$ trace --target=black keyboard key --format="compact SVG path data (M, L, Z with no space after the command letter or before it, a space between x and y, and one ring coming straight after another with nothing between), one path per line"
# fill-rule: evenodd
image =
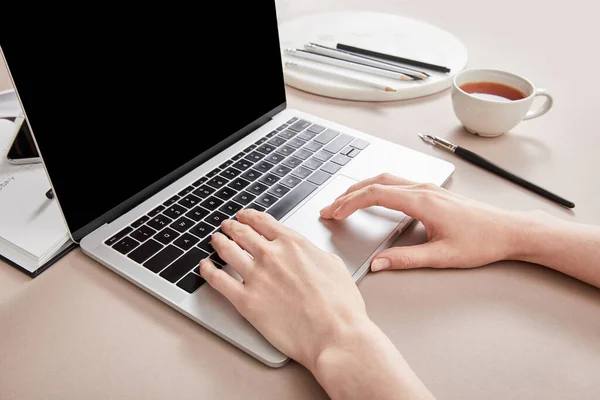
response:
M246 190L253 194L258 195L265 191L268 187L261 183L257 182L252 184L246 189Z
M209 179L206 177L201 177L201 178L197 180L197 181L193 183L193 186L197 187L198 186L199 186L207 181Z
M340 151L351 142L352 142L353 138L349 135L343 134L341 134L323 148L323 150L327 151L334 154L339 152Z
M173 244L187 251L197 243L200 242L198 238L188 233L184 233L183 235L173 242Z
M249 146L245 149L244 150L243 149L244 153L248 153L255 149L256 147L255 145L251 145Z
M264 155L269 154L274 151L276 147L272 145L268 144L263 144L263 145L257 148L257 151L266 154Z
M287 124L283 124L276 128L277 131L281 131L287 128L288 126Z
M264 159L274 164L276 164L282 161L282 160L287 156L276 153L273 153L268 156Z
M265 161L263 161L259 163L254 165L253 167L259 171L263 173L269 171L273 166L274 165L270 163Z
M252 169L250 169L242 174L241 177L249 181L253 181L255 180L263 174L259 172Z
M228 160L226 161L219 166L220 169L224 169L230 166L233 162L230 160Z
M274 147L278 147L285 143L286 141L286 139L285 139L278 136L272 138L266 143L273 145Z
M205 283L204 279L194 273L190 272L183 278L178 282L177 281L177 286L189 293L195 292L201 285Z
M184 214L187 210L183 207L177 204L173 204L164 211L163 214L173 219L175 219L179 217Z
M313 153L309 151L304 148L300 148L302 149L299 149L294 152L294 156L303 160L305 160L313 155Z
M165 227L169 224L171 223L172 219L169 218L161 214L162 215L158 215L150 220L147 224L153 228L157 230L159 230Z
M261 145L269 139L266 137L264 137L260 139L254 143L256 146L260 146Z
M230 168L226 168L220 175L230 180L238 176L238 175L242 172L232 167L228 167Z
M312 158L301 164L305 167L315 170L319 169L323 164L324 163L320 161L315 158Z
M207 178L210 178L215 176L219 173L220 169L218 168L216 168L214 169L208 173L206 175Z
M310 140L316 136L317 135L308 131L305 131L295 136L299 139L301 139L305 141L309 141Z
M336 154L331 160L333 162L342 166L347 164L347 163L352 159L348 157L340 154Z
M356 139L349 145L360 150L361 150L365 149L369 144L370 143L366 141L361 139Z
M305 129L309 127L311 124L310 122L300 119L288 128L296 132L300 132Z
M179 196L184 196L190 193L194 190L194 186L192 186L190 185L178 193Z
M243 205L246 205L250 203L256 196L253 195L245 191L240 193L233 198L233 200Z
M156 234L153 238L162 243L166 245L168 244L179 236L180 234L168 227L161 231Z
M338 165L330 162L321 167L321 170L331 174L334 174L342 167Z
M128 255L129 258L140 264L142 263L162 249L163 245L152 239L151 239L134 250L130 253Z
M138 219L139 220L134 221L131 225L133 228L137 228L139 227L150 219L148 216L143 216Z
M211 237L207 237L207 238L201 241L198 245L198 247L206 251L207 253L211 253L215 251L211 244ZM208 256L208 254L204 257L203 258L209 257Z
M245 171L246 170L251 166L253 165L253 163L245 159L242 159L240 160L231 166L241 171Z
M244 179L240 178L236 178L236 179L229 183L229 186L239 191L243 189L250 184L250 182Z
M187 196L181 199L178 203L179 204L189 209L195 207L201 200L202 199L192 194L188 194Z
M281 197L288 193L291 190L281 184L277 184L268 189L268 193Z
M291 168L295 168L301 164L302 164L302 160L293 156L290 156L283 161L282 164Z
M137 241L127 236L114 243L113 248L122 254L126 254L137 247L140 243Z
M188 232L202 239L203 238L211 232L214 228L205 222L200 222L191 229Z
M308 131L313 133L318 134L325 130L325 127L323 127L319 125L314 124L308 128Z
M148 213L148 216L153 217L157 215L165 209L165 207L161 205L160 205Z
M239 204L233 201L230 201L218 209L229 216L232 216L240 210L242 209L242 205Z
M185 232L189 229L194 225L194 221L184 216L183 216L171 224L170 227L181 233Z
M238 192L228 187L224 187L215 193L215 196L223 200L228 200L232 197Z
M289 172L293 169L283 165L279 165L277 166L271 170L272 173L281 177L282 177L289 173Z
M314 141L310 141L312 142L308 142L302 149L308 150L313 152L317 152L323 145Z
M280 183L285 185L291 188L293 188L298 185L301 181L301 179L291 175L287 175L287 176L283 178L280 182Z
M180 197L177 195L175 195L163 203L163 206L168 207L176 202Z
M215 211L205 219L205 221L215 226L215 227L219 227L222 222L227 219L228 219L228 216L219 211Z
M268 138L270 138L274 136L278 133L278 131L285 129L287 126L288 125L283 125L279 127L278 126L277 130L272 131L268 134L265 136ZM283 129L280 129L281 128Z
M131 233L131 237L141 242L144 242L154 235L157 231L153 229L146 225L144 225L142 226Z
M312 171L304 167L301 166L292 171L292 174L302 179L303 179L309 176L312 172Z
M117 242L118 240L122 238L133 230L131 227L126 227L122 229L122 230L115 234L104 242L106 245L111 246Z
M296 135L296 132L287 129L281 132L280 132L278 136L285 139L289 139Z
M207 184L216 189L219 189L225 185L228 181L229 180L221 176L217 176L207 181Z
M277 152L285 156L288 156L292 154L296 149L293 147L286 145L285 145L280 148L277 149Z
M199 206L197 206L186 214L187 217L197 222L199 221L209 214L209 211Z
M202 253L200 249L196 248L193 248L190 250L159 274L161 276L170 282L174 283L198 265L202 257Z
M360 153L360 150L353 148L350 152L346 154L348 157L353 158Z
M275 175L269 173L264 175L259 179L259 182L263 183L266 185L270 186L277 182L279 179L279 177Z
M205 208L211 211L213 211L224 203L223 201L213 196L211 196L211 197L202 202L200 205Z
M288 121L285 123L290 124L291 124L298 120L298 118L294 117L292 118Z
M315 190L318 187L308 182L303 182L290 192L266 212L270 214L276 219L279 220L284 216Z
M296 148L299 148L306 144L306 141L298 139L299 138L293 138L289 140L287 140L289 141L285 144Z
M216 252L212 254L211 254L209 258L218 268L226 265L226 263Z
M232 157L232 160L235 161L239 160L241 158L246 154L242 152L239 153Z
M183 254L183 251L172 245L170 245L155 255L143 264L143 266L156 273L157 273L164 269L167 265L171 264L174 260Z
M329 160L333 155L330 153L323 150L320 150L313 156L319 160L324 162Z
M308 181L317 185L321 185L322 184L328 179L332 176L331 175L325 172L318 170L320 171L315 171L312 175L307 178L307 182Z
M337 136L339 135L339 132L335 131L331 129L327 129L316 137L314 141L323 145L328 143L332 140Z
M265 210L265 208L261 206L256 203L253 203L246 207L246 209L252 209L262 212L266 211Z
M266 155L256 151L252 151L252 152L245 156L244 158L250 161L255 163L261 160L261 159Z
M202 198L205 198L214 193L216 189L206 185L203 185L197 189L193 192L193 194Z

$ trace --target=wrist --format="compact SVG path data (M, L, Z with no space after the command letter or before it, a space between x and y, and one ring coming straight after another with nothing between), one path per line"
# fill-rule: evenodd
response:
M509 250L506 259L530 262L538 262L538 258L542 255L547 253L549 248L555 247L556 243L555 233L559 230L563 222L559 219L543 211L534 211L532 212L514 212L512 220L510 223L511 229L509 243Z

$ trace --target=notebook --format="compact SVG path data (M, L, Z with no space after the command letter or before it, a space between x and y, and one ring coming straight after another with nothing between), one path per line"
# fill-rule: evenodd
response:
M75 246L70 237L56 201L46 198L45 193L50 189L50 184L42 164L14 165L7 161L6 154L17 132L16 124L9 119L3 119L16 116L21 111L12 91L0 92L0 144L0 258L32 277L38 275Z

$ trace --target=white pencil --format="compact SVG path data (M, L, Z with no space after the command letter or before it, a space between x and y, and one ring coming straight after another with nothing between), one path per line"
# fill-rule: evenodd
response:
M304 64L300 64L288 61L284 63L287 68L294 69L331 77L365 85L375 88L390 92L395 92L397 89L371 81L366 79L362 79L354 76L350 76L343 73L337 73L327 70L312 66L309 66Z
M386 70L342 59L334 58L324 55L309 52L300 50L286 49L285 52L287 55L319 62L358 71L404 81L412 81L413 78L401 73L389 70Z
M313 43L309 43L304 46L305 49L310 52L322 55L354 62L361 64L391 70L400 73L416 76L421 79L427 79L427 75L412 69L394 65L385 62L381 62L373 59L348 53L337 49L329 48L325 46L317 45Z

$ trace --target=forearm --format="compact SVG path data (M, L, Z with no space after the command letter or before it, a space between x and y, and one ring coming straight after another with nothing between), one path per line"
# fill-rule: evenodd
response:
M322 351L312 367L312 371L316 378L332 399L434 399L431 394L412 370L392 343L376 325L368 321L337 339L335 343Z
M537 215L528 221L528 228L523 231L520 240L521 244L514 247L519 250L513 258L546 266L600 288L600 227L568 222L549 215Z

